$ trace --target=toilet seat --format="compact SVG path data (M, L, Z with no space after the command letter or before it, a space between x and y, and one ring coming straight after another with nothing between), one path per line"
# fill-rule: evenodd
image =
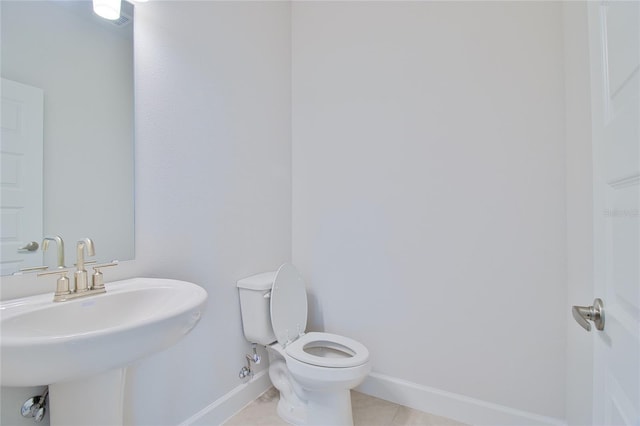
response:
M289 264L283 264L277 272L275 276L270 294L270 313L273 330L279 345L283 348L286 355L298 361L311 366L331 368L344 368L360 366L366 363L369 358L369 353L366 347L355 340L339 335L321 332L315 332L305 333L307 322L307 299L304 281L294 266Z
M307 323L307 301L306 290L304 282L297 270L293 265L284 263L279 269L274 278L270 295L270 310L271 322L274 333L278 342L284 347L289 345L305 332Z
M301 362L319 367L336 368L344 368L360 366L366 363L369 359L369 353L366 347L360 343L352 339L342 336L334 334L321 332L312 332L303 335L285 347L285 351L287 355Z

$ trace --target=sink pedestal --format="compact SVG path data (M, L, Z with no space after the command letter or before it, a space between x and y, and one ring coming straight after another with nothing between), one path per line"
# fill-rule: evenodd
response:
M118 368L90 377L74 381L49 384L49 402L50 422L51 426L123 426L124 387L125 383L125 368Z

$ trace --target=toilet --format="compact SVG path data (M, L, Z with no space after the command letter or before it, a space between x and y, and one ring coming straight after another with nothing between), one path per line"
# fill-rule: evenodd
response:
M326 426L353 425L350 390L362 382L371 369L368 350L364 345L350 338L323 332L306 332L307 316L307 299L304 281L294 266L290 264L283 264L278 271L259 274L238 281L244 336L250 342L266 346L270 363L269 374L271 381L281 394L277 407L278 415L289 423L296 425L321 425Z

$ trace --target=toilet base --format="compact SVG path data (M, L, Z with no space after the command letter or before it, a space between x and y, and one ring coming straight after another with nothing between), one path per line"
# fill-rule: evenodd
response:
M353 422L350 390L362 382L371 368L369 363L351 368L328 369L324 367L305 365L301 367L299 362L287 356L279 344L274 344L267 347L270 362L269 375L273 385L279 392L280 396L277 408L278 415L288 423L298 426L353 426Z
M306 424L306 409L307 405L304 398L305 392L291 377L283 358L279 356L275 352L268 348L269 359L270 363L269 370L269 376L273 385L279 392L279 398L277 406L278 415L287 422L294 425L302 425Z
M280 418L281 418L289 424L298 426L306 424L306 413L305 408L293 406L290 402L283 398L281 393L277 406L277 412Z
M309 396L307 408L307 421L306 425L315 426L324 426L328 425L339 426L353 426L353 420L352 411L350 390L345 390L326 392L308 391Z
M287 422L293 425L300 426L325 426L329 425L334 426L353 426L353 420L350 393L349 390L334 392L309 392L310 399L304 409L292 405L285 398L280 398L277 405L277 412L280 417Z

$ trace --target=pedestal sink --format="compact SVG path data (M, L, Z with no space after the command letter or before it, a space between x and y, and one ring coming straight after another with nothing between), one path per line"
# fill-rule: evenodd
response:
M52 425L121 425L123 421L123 396L124 374L126 366L141 358L171 346L190 331L198 322L204 310L207 297L206 291L197 285L182 281L163 279L135 278L106 284L107 293L63 302L53 302L53 294L44 294L0 302L0 385L5 386L26 386L49 385L49 405Z

